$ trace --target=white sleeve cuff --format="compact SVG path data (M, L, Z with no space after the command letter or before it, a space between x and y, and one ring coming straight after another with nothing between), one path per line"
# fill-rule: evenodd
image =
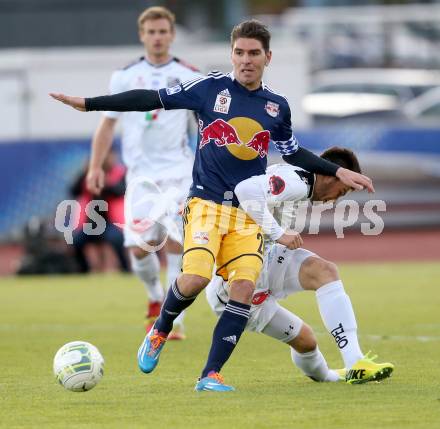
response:
M268 234L267 234L270 238L271 240L275 241L279 239L285 232L277 223L272 229L272 231Z

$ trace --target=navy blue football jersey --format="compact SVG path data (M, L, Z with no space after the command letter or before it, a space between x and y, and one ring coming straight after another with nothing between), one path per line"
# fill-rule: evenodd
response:
M299 146L292 130L290 109L286 99L263 84L259 89L251 91L242 86L234 77L232 73L226 75L219 72L213 72L204 77L198 78L172 87L158 90L164 109L187 109L196 112L199 124L198 140L193 171L193 183L188 196L198 197L219 203L232 199L233 206L238 206L238 201L233 193L234 188L239 182L252 176L265 174L269 144L271 140L282 155L293 154Z

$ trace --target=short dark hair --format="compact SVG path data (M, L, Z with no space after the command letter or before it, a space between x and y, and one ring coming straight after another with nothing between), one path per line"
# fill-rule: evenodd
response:
M354 152L346 148L345 148L335 146L328 149L321 154L320 157L327 160L332 162L342 167L361 174L361 168L358 160Z
M234 44L238 38L248 38L255 39L261 42L262 45L265 52L268 52L270 49L270 41L271 35L269 31L265 25L260 22L256 20L248 20L239 24L234 27L231 33L231 47L233 48Z

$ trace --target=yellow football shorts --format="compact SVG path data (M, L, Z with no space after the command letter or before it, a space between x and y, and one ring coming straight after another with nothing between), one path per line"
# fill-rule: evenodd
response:
M215 263L217 267L216 273L230 283L235 280L249 280L255 283L261 270L263 259L264 238L260 227L242 210L238 208L220 204L194 197L189 199L183 213L184 239L182 270L184 274L194 274L211 279Z

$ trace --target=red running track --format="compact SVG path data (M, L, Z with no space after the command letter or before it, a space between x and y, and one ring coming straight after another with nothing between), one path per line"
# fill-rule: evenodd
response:
M377 262L400 261L440 261L440 229L435 229L429 230L421 229L419 230L394 230L384 231L381 235L375 236L366 236L359 233L347 233L344 238L337 239L335 235L328 234L318 235L303 235L304 243L304 247L315 252L324 258L336 262Z
M365 236L360 233L347 233L344 238L339 239L334 235L328 233L319 235L311 235L303 234L304 248L314 251L322 257L335 262L378 262L401 261L436 261L440 261L440 229L422 229L418 230L388 230L377 236ZM22 247L18 245L0 245L0 275L9 275L14 273L23 252ZM110 254L105 269L116 270L116 259Z

